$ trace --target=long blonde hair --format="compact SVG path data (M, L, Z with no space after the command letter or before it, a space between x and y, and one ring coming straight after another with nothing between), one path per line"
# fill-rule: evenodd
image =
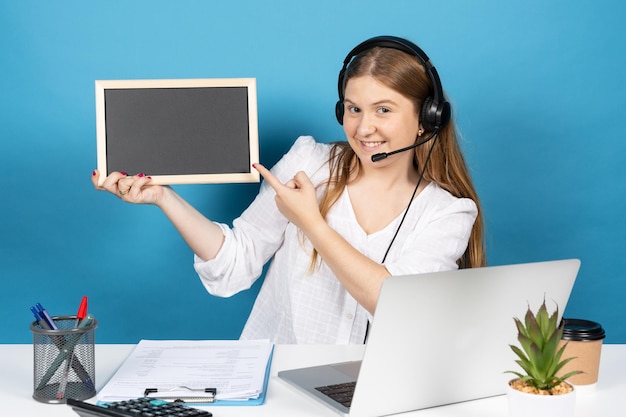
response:
M486 254L483 235L483 218L482 209L458 142L455 123L451 121L439 131L436 139L416 148L414 162L416 168L426 166L423 179L434 182L454 196L468 198L474 201L478 209L478 215L473 226L466 251L456 263L462 268L486 266ZM416 58L396 49L375 47L361 53L352 60L345 72L343 90L350 78L368 75L413 101L416 110L421 109L425 98L432 96L433 86L424 68ZM359 175L360 162L349 144L345 141L333 143L329 158L330 175L320 201L320 210L325 219L332 206L337 202L348 183ZM311 264L312 268L317 263L318 253L314 251ZM430 156L426 165L429 152Z

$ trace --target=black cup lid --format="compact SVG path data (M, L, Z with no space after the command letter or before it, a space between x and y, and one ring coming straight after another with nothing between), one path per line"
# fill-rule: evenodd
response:
M562 339L570 341L590 341L605 339L605 332L601 325L598 323L591 321L579 319L575 319L563 318L564 326Z

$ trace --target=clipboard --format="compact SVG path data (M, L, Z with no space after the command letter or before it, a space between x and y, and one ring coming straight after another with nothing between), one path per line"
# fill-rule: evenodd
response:
M98 394L97 403L101 404L145 397L173 402L201 405L231 406L251 406L264 404L265 400L274 349L274 345L267 340L247 341L214 340L184 341L142 340ZM159 381L154 386L150 383Z
M144 396L150 398L158 399L170 402L175 402L195 405L200 406L256 406L264 404L266 396L269 377L273 355L274 348L273 345L266 368L263 387L261 394L256 398L244 400L219 400L215 398L217 395L217 389L213 388L202 388L196 389L185 387L176 387L190 390L189 396L171 396L167 395L168 390L159 392L158 388L147 388L144 392ZM194 396L193 393L198 391L209 394L208 396Z

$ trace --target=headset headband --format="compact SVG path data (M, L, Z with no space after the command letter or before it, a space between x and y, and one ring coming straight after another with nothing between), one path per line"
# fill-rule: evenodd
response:
M339 100L336 107L337 117L340 124L343 122L343 86L345 73L352 59L364 51L377 47L396 49L416 57L424 67L433 85L433 95L425 100L420 115L420 120L424 128L428 131L432 131L441 129L449 122L451 114L449 103L444 98L443 90L439 76L435 68L429 58L420 47L408 40L399 37L391 36L377 36L363 42L351 50L344 60L342 69L339 74L338 85L338 90Z

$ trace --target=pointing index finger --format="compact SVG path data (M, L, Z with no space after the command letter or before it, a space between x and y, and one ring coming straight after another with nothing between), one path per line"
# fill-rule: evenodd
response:
M254 164L253 163L253 167L261 174L264 179L274 190L278 190L278 188L283 186L283 184L266 168L262 165L258 163Z

